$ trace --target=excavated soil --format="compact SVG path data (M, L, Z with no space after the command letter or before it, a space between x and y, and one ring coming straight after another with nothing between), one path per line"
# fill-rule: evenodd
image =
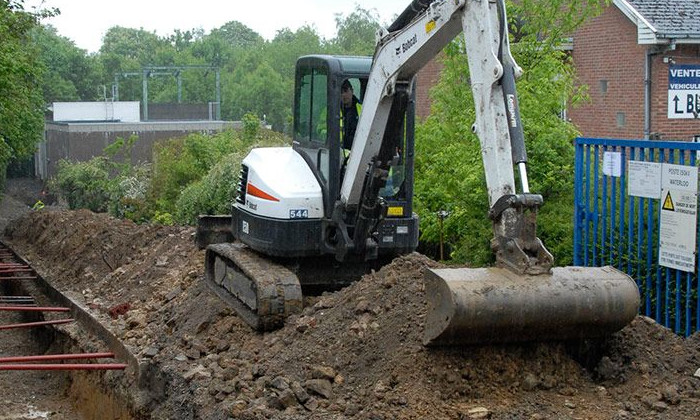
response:
M112 332L139 361L139 370L101 380L121 391L135 418L176 419L457 419L480 418L511 419L700 419L700 378L695 376L700 366L700 337L681 338L647 318L640 317L605 341L578 343L543 343L432 349L420 345L426 308L422 270L438 264L416 253L398 259L341 291L307 299L303 313L289 318L281 330L263 334L251 331L203 282L203 252L194 248L192 228L140 225L87 211L70 211L45 208L11 222L5 233L7 241L30 262L53 286L75 299Z

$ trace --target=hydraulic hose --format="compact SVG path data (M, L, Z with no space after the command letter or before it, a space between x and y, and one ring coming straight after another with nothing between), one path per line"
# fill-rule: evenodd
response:
M387 28L388 32L392 32L397 31L403 28L408 24L418 15L427 9L431 3L432 3L436 0L413 0L411 4L405 9L391 25Z

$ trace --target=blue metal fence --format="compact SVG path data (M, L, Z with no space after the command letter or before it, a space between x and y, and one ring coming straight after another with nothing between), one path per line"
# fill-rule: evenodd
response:
M696 166L700 144L679 142L577 138L575 160L574 264L580 266L594 266L611 265L627 273L637 281L642 297L641 312L676 332L687 336L700 329L700 297L698 290L697 262L693 273L660 266L658 262L659 248L659 212L662 200L632 196L627 193L627 168L630 160ZM603 175L603 157L606 152L618 152L622 155L620 176ZM687 228L698 230L698 225ZM696 238L700 240L700 231Z

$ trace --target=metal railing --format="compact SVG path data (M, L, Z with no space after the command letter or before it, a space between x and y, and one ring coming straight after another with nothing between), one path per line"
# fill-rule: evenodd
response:
M687 336L700 329L700 298L698 292L697 260L689 272L659 265L659 247L661 199L629 195L629 167L631 161L697 166L700 144L687 142L577 138L575 144L574 264L580 266L596 266L611 265L628 274L636 280L642 297L640 312L679 334ZM616 161L613 170L603 171L607 152L615 152ZM693 253L697 256L699 234L697 233ZM682 227L698 232L697 220L695 225ZM694 201L697 205L697 190Z

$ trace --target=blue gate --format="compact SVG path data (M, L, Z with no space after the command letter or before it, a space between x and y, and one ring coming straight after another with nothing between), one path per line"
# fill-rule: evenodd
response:
M687 336L700 329L700 296L698 292L697 262L692 273L659 265L659 213L662 200L628 195L628 167L630 161L637 161L696 166L700 144L681 142L576 138L575 148L574 264L580 266L596 266L611 265L627 273L636 280L642 297L640 312L680 334ZM619 173L605 175L603 169L605 152L617 152ZM698 225L686 228L698 230Z

